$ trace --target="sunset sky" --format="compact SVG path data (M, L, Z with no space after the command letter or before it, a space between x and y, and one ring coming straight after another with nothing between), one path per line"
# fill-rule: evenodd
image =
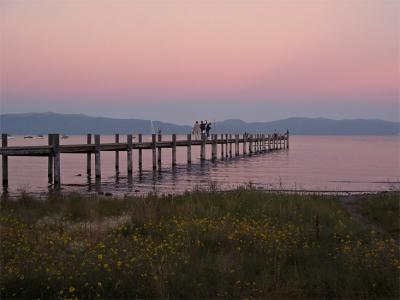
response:
M84 113L88 115L153 119L188 124L195 119L217 119L238 118L248 121L266 121L289 117L378 118L395 121L399 119L400 55L400 0L323 0L197 1L193 0L171 1L35 0L0 0L0 79L1 113L51 111L65 113Z

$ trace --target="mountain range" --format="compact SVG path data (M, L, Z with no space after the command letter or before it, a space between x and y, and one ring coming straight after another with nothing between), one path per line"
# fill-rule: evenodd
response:
M94 133L103 134L111 134L118 133L122 134L135 133L150 134L159 128L166 134L176 133L177 134L183 134L190 133L191 126L174 124L165 122L145 120L141 119L122 119L102 117L94 117L81 114L62 114L49 112L47 113L3 114L0 117L0 131L4 133L19 135L20 134L45 134L49 133L78 134ZM288 118L280 120L267 122L246 122L239 119L230 119L213 124L213 133L241 133L245 132L256 133L282 132L288 130L291 134L300 135L400 135L400 122L393 122L375 119L363 119L335 120L324 118Z

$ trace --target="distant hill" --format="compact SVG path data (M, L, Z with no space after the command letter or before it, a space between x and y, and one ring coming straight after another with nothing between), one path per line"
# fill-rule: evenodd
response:
M152 128L162 128L164 133L185 133L190 132L191 126L184 126L161 122L148 120L136 119L119 119L100 117L93 117L82 114L68 114L46 113L28 113L26 114L8 114L0 115L0 131L11 134L45 134L49 133L82 134L90 133L109 134L119 133L122 134L135 133L152 134Z
M100 117L94 117L78 114L36 113L29 113L25 114L6 114L0 115L0 131L4 133L15 134L44 134L51 133L82 134L91 133L108 134L119 133L123 134L132 133L139 133L148 134L152 133L152 128L161 128L163 133L168 134L174 133L179 134L185 134L191 132L191 126L179 125L156 121L138 119L120 119ZM269 122L247 122L237 119L233 119L227 120L214 124L214 133L272 132L276 131L281 132L289 130L291 134L304 135L400 135L400 123L381 120L353 119L354 120L335 120L323 118L290 118L281 120Z
M304 135L400 135L400 123L374 119L335 120L324 118L289 118L276 121L268 122L256 122L248 123L241 120L228 120L216 123L217 132L271 132L276 131L281 132L289 129L291 134Z

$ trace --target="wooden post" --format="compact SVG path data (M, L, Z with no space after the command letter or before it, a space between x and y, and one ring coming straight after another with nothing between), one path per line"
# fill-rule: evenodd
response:
M224 136L225 135L221 134L221 160L224 160Z
M215 150L214 154L215 156L215 160L219 159L218 158L218 134L214 134L215 144Z
M91 154L89 151L86 156L87 156L87 160L86 158L87 164L86 168L87 170L87 176L90 177L91 175ZM92 136L91 134L87 134L87 144L91 144L91 140Z
M128 175L132 175L132 134L128 134L130 135L127 135L127 171Z
M161 169L162 163L162 149L160 144L157 148L158 148L158 155L157 160L158 164L158 168ZM161 130L160 132L159 130L158 135L158 142L161 142L162 140Z
M266 152L266 135L264 134L262 134L262 151L265 152Z
M7 187L8 185L8 156L4 154L2 156L2 181L3 187ZM7 148L8 144L8 135L4 133L2 135L2 146L3 148Z
M274 134L271 134L271 151L275 150L274 149Z
M201 147L200 151L201 149L200 155L201 161L204 161L206 158L206 153L205 155L206 147L206 136L203 132L201 135Z
M287 140L286 148L289 149L289 130L287 130L287 138L286 136Z
M239 136L237 133L235 136L235 155L236 157L239 156Z
M225 158L228 158L228 134L225 134L225 148L226 152L225 150L226 154L225 152Z
M191 139L192 135L191 134L187 134L187 164L190 165L191 163L191 143L192 145Z
M232 138L232 134L229 134L229 157L232 158L232 144L231 140Z
M264 146L263 141L264 143L263 134L260 134L260 152L262 153L264 150Z
M213 162L214 158L214 134L211 134L210 137L211 143L212 141L211 146L211 159Z
M271 136L269 133L267 137L268 139L267 143L268 141L268 146L267 144L268 148L268 151L272 150L271 149Z
M211 143L212 141L211 148L211 160L214 161L214 134L211 134L210 137Z
M60 144L60 139L59 134L54 134L53 136L53 140L54 158L54 184L56 185L60 185L61 181L60 166L60 152L59 148Z
M97 179L101 178L101 167L100 150L100 135L96 134L94 137L95 141L95 176Z
M252 153L252 149L253 145L252 147L253 139L253 135L251 135L253 134L249 135L249 154L251 157Z
M176 134L173 134L172 137L172 166L176 166Z
M138 150L138 161L139 171L142 171L142 150L140 147ZM142 134L138 134L138 139L139 147L141 146L142 140Z
M115 169L117 176L119 173L119 151L116 151L115 154ZM119 143L119 134L115 134L115 143Z
M246 150L247 152L246 148L247 136L246 134L243 134L243 155L246 155Z
M54 168L53 157L53 148L51 148L51 152L48 157L48 183L52 184L53 182L53 172ZM48 145L52 147L52 145L53 146L53 134L48 134Z
M232 135L232 136L234 140L233 145L233 151L232 155L236 157L237 146L236 143L236 134Z
M157 164L156 166L157 161L156 144L156 134L152 134L152 166L153 170L156 170L157 168Z
M212 142L213 140L212 149L212 159L214 162L217 158L217 136L216 134L212 134Z

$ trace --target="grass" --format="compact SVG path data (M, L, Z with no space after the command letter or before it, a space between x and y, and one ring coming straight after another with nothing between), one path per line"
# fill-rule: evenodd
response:
M119 199L99 196L65 195L51 195L41 201L23 193L18 199L2 199L0 214L1 243L0 290L1 299L16 298L242 298L399 298L398 280L400 272L398 247L393 239L366 229L352 221L340 201L335 196L300 195L273 193L241 188L236 190L223 192L195 192L177 196L158 197L151 195L141 198L130 197ZM385 194L375 201L373 195L365 206L374 205L384 211L382 199L397 198L398 194ZM388 228L395 228L399 223L392 223Z
M371 195L359 202L360 209L363 215L376 224L381 227L387 232L395 239L399 240L400 236L400 200L399 193L382 193L375 195Z

